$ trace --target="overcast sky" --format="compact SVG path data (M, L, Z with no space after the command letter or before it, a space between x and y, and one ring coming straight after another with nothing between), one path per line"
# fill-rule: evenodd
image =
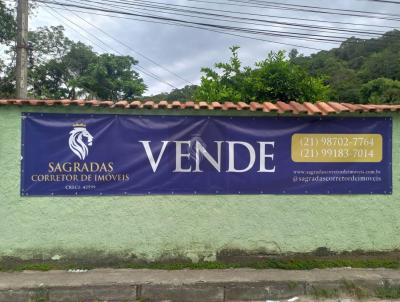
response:
M245 65L252 65L256 61L265 58L268 52L282 49L289 50L294 47L230 36L204 30L115 18L103 16L78 13L88 21L137 51L143 54L192 83L198 84L201 76L200 67L211 67L214 63L227 60L230 56L229 47L236 44L241 47L239 55ZM391 21L368 18L360 18L349 16L342 16L280 10L264 8L252 8L247 6L227 6L222 4L200 3L184 0L149 0L158 2L243 12L241 16L250 17L244 13L252 13L273 15L281 18L269 19L276 21L303 22L285 19L285 17L294 17L332 21L340 21L364 24L385 25L395 28L400 25L400 21ZM95 35L118 52L135 57L145 69L155 74L160 78L180 88L188 83L138 55L75 16L71 12L60 10L63 15ZM400 14L400 5L392 4L384 4L361 0L293 0L278 2L287 3L377 12L391 14ZM39 7L35 16L31 16L30 29L46 25L64 25L68 37L76 41L81 41L92 46L99 53L105 52L84 37L95 40L61 17L52 15L45 9ZM335 44L275 37L263 37L268 40L322 49L328 49L339 46ZM141 74L148 86L147 95L170 91L171 87L161 82ZM346 28L355 29L386 31L390 28L373 28L351 25ZM317 51L298 47L298 51L307 55ZM319 23L326 26L344 27L346 25ZM270 27L271 30L287 31L287 28ZM250 26L245 24L236 24L242 27ZM304 31L290 29L291 31L304 32ZM190 19L202 22L202 19ZM114 53L110 48L106 51ZM212 2L226 2L226 0ZM182 19L186 17L174 16ZM352 35L339 33L346 36ZM72 29L78 30L80 34Z

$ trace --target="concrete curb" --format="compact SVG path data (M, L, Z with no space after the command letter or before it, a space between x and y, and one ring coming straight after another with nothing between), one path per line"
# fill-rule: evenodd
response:
M74 301L175 301L179 302L202 301L228 302L276 300L308 295L318 298L330 298L345 295L355 298L366 297L374 297L377 289L387 286L394 286L400 288L400 271L384 269L339 269L298 271L238 269L224 270L178 270L180 271L113 269L97 269L85 272L70 272L64 271L34 272L30 271L9 273L0 273L0 301L9 302L44 301L65 302Z

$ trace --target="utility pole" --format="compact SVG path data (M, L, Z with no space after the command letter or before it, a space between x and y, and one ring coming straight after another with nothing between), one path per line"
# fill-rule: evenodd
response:
M16 86L17 98L22 99L27 99L27 76L28 42L28 0L18 0L17 15L17 49L16 72Z

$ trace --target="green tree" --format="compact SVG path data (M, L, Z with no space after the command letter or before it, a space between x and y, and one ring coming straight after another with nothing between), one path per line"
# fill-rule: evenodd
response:
M235 102L240 101L246 101L251 99L249 92L249 85L245 85L250 79L250 73L251 71L249 67L242 68L240 60L238 56L238 46L234 46L230 48L232 55L228 63L217 63L214 65L218 72L210 68L202 68L201 70L204 74L201 78L201 83L194 95L197 100L214 101L231 101Z
M14 12L12 8L7 7L5 3L0 0L0 51L4 53L0 56L0 97L4 97L6 98L13 97L15 90L15 72L13 68L15 60L15 56L11 50L15 41L16 33L16 24Z
M80 42L73 42L63 34L65 29L61 26L41 27L37 31L29 33L32 47L29 72L30 95L39 98L48 98L61 99L65 98L74 99L78 97L87 98L96 98L108 100L132 99L142 94L146 87L137 73L133 70L133 66L138 63L133 58L126 56L118 56L107 54L98 55L88 46Z
M393 80L385 78L378 78L367 83L362 86L361 91L362 97L370 103L374 103L378 104L383 103L400 103L400 81L396 80Z
M0 98L11 98L15 96L15 89L16 83L15 70L13 64L6 64L4 61L0 59Z
M101 54L96 58L95 62L90 63L84 74L76 79L76 85L81 88L89 92L93 97L105 100L122 100L120 99L130 100L142 95L146 88L146 86L138 74L133 68L138 62L133 58L129 56L118 56L111 54Z
M28 37L30 45L30 62L31 68L47 62L52 59L60 60L70 49L74 42L64 35L64 31L65 31L64 27L60 25L61 26L40 27L34 31L30 31L28 34Z
M32 87L31 94L38 98L56 98L54 99L67 98L74 99L78 97L86 97L89 93L81 88L78 83L80 77L85 75L90 65L96 61L97 55L90 47L80 42L75 43L69 43L68 48L68 52L64 52L56 57L37 65L32 68L30 75L30 80Z
M29 75L30 88L29 91L30 96L37 98L46 99L65 99L68 95L68 88L65 84L65 70L63 64L55 59L52 59L47 62L43 64L34 67L34 70L30 70Z
M29 56L28 82L29 84L29 95L36 98L52 98L57 99L68 97L68 71L63 61L64 58L74 44L74 42L67 38L64 34L64 30L63 26L52 26L50 27L41 27L34 31L29 32L30 49Z
M84 96L85 94L84 88L79 86L80 77L85 75L88 70L90 65L95 63L97 59L97 55L92 49L92 48L80 42L77 42L72 45L69 52L63 57L62 62L65 72L65 78L66 85L69 89L68 98L73 99Z
M251 82L253 86L253 92L257 100L264 100L269 99L287 101L293 100L302 101L313 101L325 99L329 91L329 87L325 85L322 77L313 77L308 74L306 70L286 59L284 50L276 53L271 52L265 60L255 64L257 68L253 70Z
M16 34L16 23L14 13L12 9L6 6L6 4L2 1L0 1L0 43L3 44L8 44L14 41Z
M238 57L238 47L231 47L232 56L229 62L214 64L218 71L208 68L203 68L202 72L206 74L201 78L201 84L195 93L195 97L200 100L213 101L244 101L248 102L254 100L260 101L269 100L277 100L288 101L292 100L305 101L313 101L325 98L329 91L329 87L325 85L321 77L313 77L309 76L305 69L287 59L284 52L270 53L266 59L255 63L255 68L246 67L242 68L241 63ZM298 55L292 52L292 60Z

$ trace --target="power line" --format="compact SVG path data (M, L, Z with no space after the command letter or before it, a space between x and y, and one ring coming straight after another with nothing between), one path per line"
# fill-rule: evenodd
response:
M156 23L174 25L201 29L220 33L234 36L262 41L301 48L306 48L316 50L322 50L322 49L313 47L309 47L301 45L297 45L286 43L262 39L257 38L250 36L244 36L231 33L235 31L243 32L254 35L259 34L264 35L268 34L272 36L283 37L289 37L293 39L302 40L323 40L320 42L337 42L344 42L340 40L326 39L305 38L297 36L292 33L285 34L283 33L275 34L263 31L250 30L247 28L241 28L217 25L215 24L201 23L169 18L153 15L145 15L141 14L131 13L124 11L111 10L99 7L91 6L90 8L85 6L72 4L68 3L69 6L77 7L91 11L91 14L103 15L105 14L92 13L93 10L105 11L117 14L120 14L132 16L136 16L144 18L149 17L153 19L150 23ZM137 21L148 22L150 21L136 18L128 18L119 16L109 15L104 15L110 17L116 17L124 19L132 19ZM359 39L356 41L345 41L351 43L358 43L366 40ZM209 28L204 28L204 26L212 27L213 31ZM177 24L173 22L183 22L183 24ZM81 10L74 10L80 12L86 12ZM372 40L376 42L380 42L380 40ZM60 2L51 2L53 4ZM219 30L216 30L213 28L217 28Z
M255 13L249 12L226 10L211 8L207 7L207 8L202 7L173 4L155 1L151 1L135 0L131 1L125 0L126 1L118 0L112 0L108 1L105 1L105 3L122 3L126 5L136 6L145 4L154 6L157 5L161 5L164 7L170 7L179 8L200 10L204 10L208 12L219 12L236 14L245 15L258 16L271 18L277 18L281 19L284 17L274 15ZM332 20L311 19L303 18L293 18L289 16L284 16L285 19L289 19L305 21L324 23L342 24L349 25L353 25L367 27L372 27L393 28L390 26L377 25L357 23L334 21ZM222 4L220 2L207 1L191 0L187 1L193 1L201 3ZM267 21L264 18L263 21ZM223 3L224 4L228 3Z
M318 7L312 8L309 6L296 6L284 6L280 3L276 4L264 4L256 3L248 1L244 1L224 0L227 1L232 1L232 3L201 0L187 0L187 1L203 3L223 5L244 7L243 6L245 3L247 8L270 8L280 10L284 10L301 11L322 14L329 14L347 16L368 18L372 18L386 20L396 21L400 21L400 19L391 17L400 17L400 15L390 15L372 12L365 12L360 11L360 13L370 13L374 15L364 15L356 14L357 10L352 13L348 12L349 10L330 9ZM337 10L336 12L332 11L330 12L325 10ZM383 15L380 17L375 15Z
M209 11L225 12L228 13L253 16L258 16L270 18L276 18L281 19L283 18L289 20L296 20L301 21L322 23L335 24L340 24L350 26L368 27L379 28L393 29L395 27L393 26L378 24L371 24L348 22L336 21L334 20L302 18L287 16L283 16L285 17L273 15L239 11L224 10L200 7L188 6L184 5L172 4L166 4L164 5L190 8ZM202 3L221 4L220 2L207 1L197 0L186 0L191 1ZM163 4L162 2L148 1L139 1L142 2L155 3L159 4ZM380 2L385 0L356 0L359 1L373 1ZM240 6L242 5L228 3L224 3L224 5ZM2 1L14 3L14 0L4 0ZM138 2L137 0L132 1ZM108 1L111 2L116 2L114 1ZM130 3L129 1L125 3ZM34 2L37 0L33 0Z
M159 4L161 2L139 1L133 3L126 1L120 1L116 0L110 1L102 1L88 0L84 2L89 2L104 5L111 3L115 6L124 8L127 6L139 7L139 10L152 11L170 14L186 16L211 20L230 22L233 20L237 23L256 25L263 25L268 24L269 27L280 27L278 28L286 27L295 28L299 30L305 30L316 29L320 32L324 32L331 33L331 31L335 32L355 34L371 36L372 35L381 35L385 32L379 31L374 31L374 32L362 30L342 28L309 24L302 24L290 22L274 21L263 19L258 19L221 14L211 13L215 10L202 9L205 11L197 11L201 8L178 5L153 5L153 3ZM141 9L142 5L144 7L156 8L159 10L149 9ZM179 7L186 7L191 9L183 9ZM189 14L176 13L178 12L184 12ZM219 17L217 18L211 18L207 16ZM249 21L253 22L245 22L241 20ZM78 1L72 1L76 3ZM221 9L216 11L222 11ZM307 35L311 35L308 32ZM134 3L138 2L138 4ZM217 19L222 18L224 19Z
M86 39L87 40L93 45L94 45L100 49L105 52L108 52L108 50L99 44L98 44L91 39L81 33L81 32L70 26L67 27ZM43 7L46 11L48 13L54 17L58 19L56 15L53 14L50 10L50 9L60 16L61 17L65 19L65 17L60 14L51 7L45 4L43 4L47 7ZM68 20L66 21L70 22L72 21Z
M290 32L277 32L248 28L230 26L217 24L203 23L184 20L181 19L169 18L157 15L137 13L133 13L126 10L123 11L113 10L102 7L93 6L89 7L78 4L69 3L67 4L54 1L51 4L61 5L65 5L90 10L90 11L95 10L125 15L134 16L153 19L154 20L170 21L170 23L180 23L176 25L182 26L185 25L190 28L194 26L204 28L204 27L216 29L225 33L227 32L239 32L252 35L257 35L277 37L308 41L317 41L323 43L342 43L347 37L337 37L313 34L315 35ZM302 48L311 48L292 44L291 46ZM348 43L359 43L363 39L359 39L358 41L351 41ZM48 2L44 0L40 0L37 2ZM269 41L266 42L276 43L276 41ZM284 44L279 42L278 44ZM76 2L72 0L71 2ZM189 24L192 26L187 26Z
M159 4L171 7L176 7L188 9L203 10L207 12L219 12L235 14L244 15L282 19L282 16L271 15L269 14L264 14L248 12L216 9L214 8L206 8L202 7L172 4L154 1L142 1L134 0L133 2L129 1L123 1L119 0L119 1L113 0L115 1L106 1L113 3L124 3L127 5L137 5L134 3L142 3ZM357 23L336 21L332 20L326 21L328 20L314 19L301 18L286 16L284 16L284 19L293 20L305 21L310 22L327 23L347 25L349 26L356 25L354 26L370 27L391 28L394 26L377 25ZM198 2L214 3L221 4L218 2L213 2L199 1Z
M175 22L183 24L190 24L226 30L236 31L244 33L253 34L272 36L279 37L285 37L295 39L300 39L313 41L328 42L340 43L346 37L324 36L313 34L308 34L288 32L277 32L248 28L239 27L217 24L206 23L196 22L155 15L148 14L146 15L140 13L136 13L125 11L121 11L115 10L99 7L90 7L69 3L67 4L54 1L50 2L43 0L38 0L38 2L49 3L64 6L62 5L81 8L89 10L96 10L105 12L116 13L120 14L147 18L152 19Z
M166 71L189 84L193 85L193 83L183 78L174 72L168 69L155 61L142 53L134 49L125 43L109 34L97 26L92 23L91 23L77 14L68 9L65 10L67 10L86 23L95 28L101 32L108 37L112 39L120 44L124 46L133 52L141 56L152 63Z
M97 40L113 51L117 53L122 56L123 56L123 54L106 43L91 33L86 30L78 24L74 22L60 13L55 10L51 7L45 4L44 5L60 16L64 19L73 24L77 27ZM150 77L171 87L175 89L179 89L177 87L173 85L168 82L163 80L153 73L149 71L148 71L143 67L141 65L137 64L136 66L140 71L141 72ZM103 47L96 43L86 37L85 36L86 39L104 51L107 52L107 50ZM79 31L73 30L76 32L82 36L82 35ZM54 14L49 11L48 12L55 17ZM134 66L133 69L135 69Z
M329 36L317 34L312 34L308 32L307 33L297 32L290 32L291 35L294 35L299 37L303 36L310 40L318 40L322 41L327 40L324 38L333 39L343 39L348 38L343 36L335 36L329 35ZM267 33L271 35L278 34L284 35L288 33L286 32L271 30L266 31L264 30L252 28L244 28L233 27L229 28L243 31L250 31L253 33L260 33L258 34ZM215 21L230 22L230 21L222 19L205 17L201 17L190 15L179 13L173 13L175 15L198 18ZM129 12L136 12L140 13L147 12L154 12L165 13L164 11L156 10L151 10L139 8L140 9L130 9ZM251 22L236 21L236 23L241 23L253 25L261 25L257 23ZM371 33L379 35L383 33ZM224 26L222 25L218 25L212 24L215 26ZM181 22L186 22L182 20L178 20ZM320 30L321 33L325 30ZM304 28L299 30L305 30ZM371 34L367 36L371 37ZM173 14L168 12L167 12L169 14ZM156 16L155 14L151 16ZM365 34L364 32L360 34ZM124 7L119 7L122 8ZM339 42L341 41L336 41Z
M155 24L163 24L197 29L207 31L218 33L225 35L233 36L248 39L277 44L294 47L313 50L325 50L320 48L319 48L293 44L282 42L275 41L248 36L241 35L235 34L225 31L206 28L190 25L184 25L176 24L168 22L156 21L152 21L141 19L136 18L113 15L103 14L95 12L90 12L78 10L73 10L73 11L86 14L102 16L121 19L138 21L143 22ZM54 7L55 9L59 9L59 7Z
M330 11L343 13L343 12L355 14L359 14L378 15L386 17L400 17L400 15L398 14L392 14L375 12L369 11L357 10L343 9L324 7L318 6L302 5L289 3L285 3L270 1L266 1L258 0L254 1L248 0L224 0L226 1L239 3L243 3L256 4L262 6L268 7L276 5L276 6L281 7L288 7L305 9L309 9L310 11L315 10L326 10ZM335 14L337 13L333 13L331 14Z
M192 28L209 31L226 35L238 37L271 43L276 44L294 47L313 50L324 50L324 49L302 45L282 42L265 39L255 37L251 36L247 36L233 33L223 29L219 30L198 26L187 24L178 24L166 21L156 21L152 20L152 21L141 19L129 17L125 17L114 15L110 15L98 13L93 12L93 10L85 11L75 9L74 11L87 14L104 16L122 19L125 19L138 21L151 23L172 25ZM122 12L115 12L118 14L131 15L126 13ZM44 1L38 1L36 2L48 3ZM57 5L55 9L60 9ZM306 40L304 39L298 39L301 40Z
M400 4L400 2L385 0L363 0L365 1L374 2L383 3L396 4Z

